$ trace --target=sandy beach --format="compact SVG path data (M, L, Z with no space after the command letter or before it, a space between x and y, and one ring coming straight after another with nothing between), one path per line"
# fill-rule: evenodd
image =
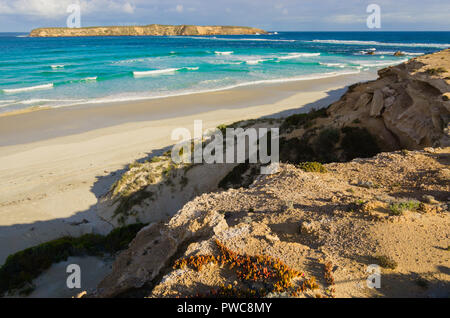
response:
M111 230L111 226L99 219L95 212L98 199L105 194L127 165L137 160L161 153L174 142L170 139L171 131L179 126L193 130L193 120L203 119L204 129L241 120L266 116L275 117L285 116L297 111L326 106L340 97L348 85L377 78L375 73L362 73L357 75L347 75L323 79L242 87L229 90L134 102L96 105L88 105L42 110L0 117L0 247L0 265L12 253L66 235L80 235L86 233L105 233Z

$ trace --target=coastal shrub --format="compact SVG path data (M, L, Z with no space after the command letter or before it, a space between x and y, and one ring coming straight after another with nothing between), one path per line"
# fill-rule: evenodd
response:
M321 162L328 162L337 161L336 150L336 146L340 139L340 131L336 129L332 128L328 128L321 131L314 144L317 156Z
M398 266L397 262L390 257L386 255L379 255L374 258L378 261L378 265L384 268L390 269L394 269Z
M111 231L103 240L104 244L102 246L104 250L112 254L122 250L126 249L130 243L135 237L138 232L146 225L142 223L133 224L126 226L117 228Z
M426 70L427 73L431 75L438 75L442 73L446 73L447 71L446 69L442 67L437 67L439 68L431 68Z
M223 189L238 188L242 187L246 188L250 186L253 182L258 174L259 170L257 164L251 164L247 162L238 165L231 171L219 182L218 187Z
M410 200L410 201L397 202L391 203L389 207L392 215L398 216L402 215L405 211L417 211L420 207L420 202L414 200Z
M379 153L380 149L377 144L374 137L364 128L354 127L345 127L341 129L344 136L341 143L341 146L344 151L345 156L347 160L351 160L355 158L367 158L372 157Z
M55 263L66 261L69 256L99 256L106 252L113 253L125 249L140 229L146 225L142 224L134 224L124 227L115 229L105 236L97 234L87 234L77 238L71 237L64 237L47 242L18 252L9 256L2 267L0 267L0 296L8 291L19 290L26 287L27 294L31 292L32 281Z
M239 184L241 183L243 179L243 175L249 168L249 163L242 163L237 166L230 172L219 182L218 186L223 189L227 189L230 188L230 185L234 185Z
M281 131L285 131L289 129L290 128L298 128L301 126L305 125L318 118L323 118L329 116L327 115L327 111L326 107L318 110L312 110L308 113L296 114L290 116L285 119L280 128Z
M429 286L429 281L421 277L416 280L416 284L420 287L424 289L427 289Z
M303 162L298 165L299 168L306 172L310 172L327 173L328 171L321 163L317 162Z
M131 209L135 206L139 204L146 199L150 198L151 200L153 197L153 193L146 190L146 188L143 188L133 193L123 196L119 197L117 200L119 203L114 213L114 217L119 215L123 216L127 216L131 214ZM122 220L124 220L123 217Z

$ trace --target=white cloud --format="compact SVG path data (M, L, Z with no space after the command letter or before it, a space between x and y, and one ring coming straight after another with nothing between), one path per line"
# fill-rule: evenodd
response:
M69 5L79 3L81 7L81 14L87 14L99 12L106 12L125 13L132 14L135 10L135 6L132 2L123 0L41 0L0 0L0 15L23 15L46 18L59 18L67 15L67 9Z
M177 4L179 5L177 5L175 10L180 13L181 13L185 10L184 9L183 5Z
M131 14L134 13L135 9L135 6L133 5L128 2L124 4L123 7L124 12Z

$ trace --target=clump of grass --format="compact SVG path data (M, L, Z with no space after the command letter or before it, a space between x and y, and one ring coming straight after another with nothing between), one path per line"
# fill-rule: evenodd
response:
M379 266L389 269L396 269L398 265L397 262L390 257L386 255L379 255L374 258L378 261Z
M281 138L280 141L280 162L298 163L308 161L318 161L317 157L314 152L313 148L309 144L309 140L305 137L301 138L293 138L289 139Z
M416 280L416 284L420 287L424 289L427 289L429 286L429 281L423 278L419 278Z
M217 257L210 255L198 255L176 261L174 265L174 269L184 268L188 266L197 271L200 271L205 266L210 263L223 266L227 266L230 270L234 270L237 276L242 282L253 285L259 283L266 287L259 289L252 288L243 290L234 287L230 285L222 286L217 290L212 290L208 296L223 297L243 297L247 296L254 297L263 297L272 292L281 293L293 288L293 284L292 280L297 277L304 277L304 274L292 269L278 259L263 255L252 256L239 254L229 249L220 241L216 240L216 244L220 253ZM292 295L302 292L309 289L313 290L319 288L313 277L303 281L302 285L292 292Z
M10 291L20 290L23 289L21 293L29 294L33 291L32 281L51 266L52 264L67 260L68 256L82 256L87 255L96 256L100 256L104 253L115 253L123 249L125 249L140 229L146 225L142 224L134 224L124 227L115 229L106 236L95 234L87 234L77 238L71 237L64 237L23 250L9 256L4 264L0 269L0 295Z
M114 212L114 217L123 216L119 219L119 223L123 223L125 221L126 217L132 214L132 208L147 199L153 200L154 193L148 192L145 187L133 193L119 197L117 200L119 203Z
M341 132L345 134L342 140L341 146L343 149L347 160L351 160L355 158L367 158L372 157L380 152L380 149L377 144L374 137L364 128L354 127L344 127Z
M439 68L431 68L426 70L427 73L431 75L440 75L438 74L446 73L447 71L446 69L442 67L437 67Z
M238 165L231 171L219 182L218 187L223 189L238 188L248 188L253 182L258 174L258 169L256 164L251 164L247 162L246 163L242 163Z
M317 138L314 143L314 148L316 153L321 160L325 162L331 162L337 160L336 151L336 147L340 139L340 131L334 128L329 128L321 130Z
M298 165L298 169L299 168L306 172L312 172L323 173L327 173L328 171L321 163L317 162L303 162Z
M397 202L391 203L389 207L390 210L392 215L398 216L402 215L406 211L417 211L420 207L420 202L413 200L408 200L410 201Z
M218 128L216 129L220 130L223 135L227 134L226 133L226 129L228 128L228 125L223 124L216 127Z
M301 126L308 125L308 123L310 127L312 121L318 118L321 118L328 117L327 111L326 107L318 110L312 110L308 113L299 114L295 114L290 116L285 119L280 128L281 131L285 131L291 128L298 128Z

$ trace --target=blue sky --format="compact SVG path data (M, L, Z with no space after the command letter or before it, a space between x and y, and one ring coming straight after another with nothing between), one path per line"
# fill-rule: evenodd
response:
M36 27L57 26L66 26L67 8L70 4L79 2L81 6L81 26L110 25L142 25L155 23L166 24L234 25L243 25L263 28L267 30L290 31L321 31L325 30L338 31L368 30L366 26L367 13L365 8L372 3L377 4L381 7L382 31L397 30L439 30L450 31L450 1L445 0L314 0L0 0L0 32L27 32Z

